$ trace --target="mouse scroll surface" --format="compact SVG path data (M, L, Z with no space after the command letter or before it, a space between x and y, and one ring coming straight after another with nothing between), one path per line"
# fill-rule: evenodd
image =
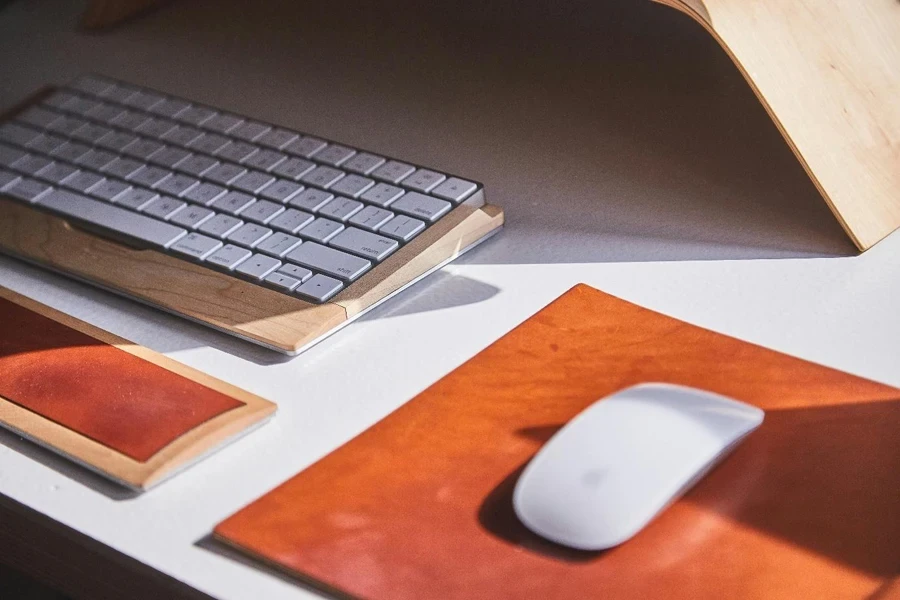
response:
M538 535L567 546L587 550L598 550L618 545L636 534L656 515L683 493L745 436L762 423L763 410L716 394L685 387L666 384L642 384L621 391L595 403L578 415L550 439L526 468L517 484L513 499L515 511L524 524Z

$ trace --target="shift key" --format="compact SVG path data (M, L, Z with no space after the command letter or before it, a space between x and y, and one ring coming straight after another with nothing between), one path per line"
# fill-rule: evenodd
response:
M338 278L346 282L354 281L371 267L371 262L341 251L323 246L314 242L305 242L286 256L286 260L300 265Z

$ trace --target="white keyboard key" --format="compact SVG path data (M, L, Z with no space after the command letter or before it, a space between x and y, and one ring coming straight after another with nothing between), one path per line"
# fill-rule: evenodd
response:
M189 148L206 154L213 155L231 142L227 138L213 133L205 133L188 144Z
M203 233L222 239L226 238L228 235L243 225L243 221L235 217L223 214L216 214L201 225L198 230Z
M0 170L0 191L12 186L20 181L21 177L17 174L8 171Z
M276 216L285 210L283 206L277 203L265 200L258 200L240 213L242 219L261 224L266 224Z
M269 226L282 231L290 233L295 233L311 222L314 218L311 214L291 208L278 215L268 223Z
M128 98L135 93L136 89L130 86L119 83L115 83L98 95L107 100L118 103L123 103Z
M271 229L252 223L246 223L227 236L227 241L233 244L249 248L253 248L273 233Z
M377 168L386 162L384 158L370 153L361 152L355 155L341 165L345 170L362 175L368 175Z
M70 162L74 162L92 149L88 146L78 142L70 141L59 147L51 153L54 158L59 158Z
M351 157L356 154L356 150L348 147L337 144L331 144L326 147L313 154L312 158L318 162L335 167L340 165Z
M404 215L398 215L379 228L378 233L388 236L403 242L407 242L413 238L427 227L423 221Z
M334 198L333 194L315 189L305 189L289 200L288 204L292 207L311 212L315 212L320 208L327 204L330 200Z
M238 126L245 120L237 116L225 113L219 113L204 121L200 124L204 129L208 129L220 133L227 133Z
M118 105L104 102L99 102L97 105L85 113L84 116L91 120L101 123L110 123L125 111L125 109Z
M15 123L7 123L0 126L0 140L16 146L24 148L35 138L42 134L38 130Z
M165 147L163 143L145 138L139 138L124 148L122 149L122 153L144 160L148 160L152 155Z
M451 177L445 181L431 191L432 195L455 203L459 203L475 191L478 187L475 183L454 177Z
M405 193L402 188L383 183L379 183L368 190L360 197L363 201L383 208L388 206Z
M167 248L187 233L185 229L96 200L63 190L55 190L39 199L40 206L51 209L66 216L72 217L158 247Z
M164 100L164 97L160 94L146 90L139 90L124 100L125 105L145 111L147 110L156 104Z
M130 185L124 182L112 179L104 179L86 191L89 195L102 200L112 201L118 196L131 189Z
M286 260L340 279L344 281L354 281L371 267L372 262L345 252L324 246L314 242L305 242L287 255Z
M428 169L418 169L400 182L402 186L423 193L427 193L447 178L444 174Z
M196 260L202 260L223 246L222 241L196 233L189 233L171 246L171 251Z
M81 156L75 163L80 166L95 171L101 171L116 159L117 155L111 152L104 150L95 148Z
M87 122L70 134L73 138L88 143L94 144L111 130L105 126L94 123Z
M51 134L41 134L31 140L28 145L28 149L45 155L50 155L59 147L67 142L64 138Z
M162 139L167 142L182 147L188 147L191 143L203 135L203 131L187 125L178 125L162 136Z
M103 177L94 173L86 171L78 171L65 179L59 184L63 186L79 192L85 192L93 186L105 179Z
M97 141L97 145L108 150L119 152L138 139L137 136L117 130L111 130Z
M277 150L280 150L289 144L295 141L299 136L294 132L284 129L276 128L271 130L255 141L263 146Z
M349 222L351 224L373 232L393 218L395 214L390 211L374 206L366 206L352 217Z
M342 289L343 285L340 281L320 274L316 274L311 278L296 289L295 293L304 299L318 303L326 301Z
M415 171L415 166L398 161L391 160L386 163L372 172L371 176L389 183L396 184Z
M300 284L300 280L284 274L278 271L276 271L267 275L265 280L266 284L282 292L290 292Z
M215 214L213 211L202 207L189 205L184 208L173 215L169 221L173 223L189 229L196 229Z
M363 208L363 204L347 198L337 197L319 210L319 215L329 218L336 221L345 222L352 216Z
M395 240L353 227L349 227L335 236L328 242L329 246L350 252L376 262L380 262L392 253L399 247L399 243Z
M242 164L248 167L262 171L270 171L276 166L288 158L285 154L272 150L259 150L245 159Z
M256 246L256 250L279 259L283 257L301 243L300 239L294 236L280 232L276 232L266 238Z
M245 121L230 131L229 134L234 137L250 142L254 141L271 130L270 126L263 123L252 121Z
M131 110L124 110L109 123L124 130L133 131L149 118L145 113Z
M228 185L246 172L247 170L241 166L229 163L221 163L203 174L204 178L223 185Z
M224 146L215 152L216 157L236 163L240 163L258 151L255 146L246 142L234 141Z
M0 166L8 168L19 160L28 155L26 151L3 144L0 144Z
M283 273L296 279L303 282L313 276L312 271L301 266L289 263L284 263L278 270L279 273Z
M132 188L112 200L115 204L135 210L139 210L159 197L158 193L142 188Z
M185 108L174 116L174 119L183 123L190 125L197 126L216 115L216 111L210 108L197 105L192 105Z
M328 190L334 193L352 198L358 198L364 192L373 186L376 183L371 179L354 174L343 177Z
M168 220L185 207L186 203L171 197L161 196L144 207L140 211L146 214L164 220Z
M265 187L260 193L262 197L282 203L287 203L291 198L304 189L303 186L294 182L280 179Z
M147 159L151 163L166 167L170 169L180 162L189 157L191 153L184 149L171 146L164 146L157 151L150 155Z
M42 99L43 104L58 109L64 109L66 105L78 98L79 95L69 90L62 89L54 91L52 94Z
M58 113L39 106L32 106L15 117L17 120L28 124L38 129L45 129L55 120L59 117Z
M151 113L168 118L173 118L182 111L189 107L191 104L183 100L171 98L167 98L147 109L151 112Z
M391 209L432 223L449 211L452 207L452 204L446 201L437 199L417 192L408 192L398 200L391 204Z
M72 133L82 126L85 122L82 120L74 117L66 116L61 116L50 124L47 129L51 131L67 137L71 137ZM3 139L2 128L0 128L0 139Z
M210 207L217 211L224 212L233 215L237 215L256 201L253 197L245 193L234 191L229 191L211 204Z
M131 182L144 187L152 188L168 176L170 172L166 169L154 166L144 166L139 169L130 175L127 179Z
M167 132L176 127L175 123L166 119L156 118L149 118L134 130L144 136L152 138L162 138Z
M12 169L24 175L34 175L39 171L52 164L53 161L45 157L33 154L28 154L11 164Z
M292 158L278 164L272 169L272 173L281 177L295 181L300 179L304 175L315 168L316 164L308 160L297 158Z
M226 193L227 189L221 186L211 183L205 182L188 190L183 197L183 198L195 203L207 206Z
M255 254L236 267L235 272L254 280L260 281L278 268L282 263L278 260L262 254Z
M164 179L155 186L156 191L176 197L180 197L197 185L201 184L198 180L190 176L177 173L173 173Z
M277 271L268 275L264 280L266 284L280 291L290 292L302 283L299 280Z
M76 96L71 102L66 103L65 110L79 115L84 116L91 111L100 105L100 102L81 96Z
M227 244L213 253L206 258L205 262L213 264L221 268L229 270L233 270L244 261L254 254L247 249L238 247L230 244Z
M283 148L284 152L305 158L309 158L314 154L322 149L327 145L325 141L310 136L306 136L295 140Z
M49 194L54 188L46 183L27 178L20 178L14 183L8 184L3 194L28 202L34 202Z
M196 177L199 177L219 164L219 161L211 157L201 154L192 154L174 165L174 169Z
M72 166L62 163L55 162L46 166L38 171L34 176L37 178L55 185L60 183L61 181L75 173L78 169Z
M338 169L323 166L319 166L300 178L302 182L309 185L314 185L320 188L327 189L343 177L344 173Z
M123 157L116 159L101 169L104 174L123 179L127 179L142 167L143 163L134 159Z
M317 218L295 233L309 240L324 243L339 232L345 228L341 223L322 218Z
M74 89L88 94L94 96L102 96L108 90L114 86L114 82L103 78L91 75L80 76L69 86Z
M276 180L274 176L258 171L249 171L236 179L231 185L235 188L251 194L256 194Z

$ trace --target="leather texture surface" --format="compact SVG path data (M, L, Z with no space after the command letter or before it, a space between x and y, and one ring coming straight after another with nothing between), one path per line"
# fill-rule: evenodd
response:
M183 434L214 417L245 403L186 378L5 299L0 297L0 396L140 462L145 462L160 450Z
M450 598L755 598L873 598L892 587L900 569L900 390L833 370L681 322L581 285L576 287L375 426L217 526L217 537L323 588L350 596L391 599ZM702 388L760 406L768 412L765 423L691 491L629 542L601 553L571 551L536 538L517 521L511 506L512 489L524 465L557 429L598 398L643 381L669 382Z

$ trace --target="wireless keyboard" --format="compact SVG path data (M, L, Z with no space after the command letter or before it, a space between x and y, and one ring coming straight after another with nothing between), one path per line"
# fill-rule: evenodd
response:
M284 352L298 352L495 232L503 224L502 210L485 204L483 186L472 180L245 117L103 77L87 75L62 88L45 91L8 116L0 127L0 193L12 201L0 200L0 249ZM141 278L121 270L138 268Z

